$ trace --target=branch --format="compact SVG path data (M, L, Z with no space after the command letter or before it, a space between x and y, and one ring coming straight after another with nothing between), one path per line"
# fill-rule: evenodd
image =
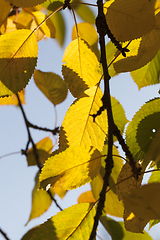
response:
M109 84L110 76L108 72L105 47L105 39L104 37L106 33L105 34L105 30L106 20L103 11L103 0L97 0L98 10L98 15L96 19L97 32L99 33L99 41L101 53L101 61L103 69L104 79L104 94L102 99L103 105L99 112L99 115L105 109L107 110L108 124L108 151L107 156L105 160L106 164L105 169L104 182L103 187L100 194L100 198L98 204L96 214L94 218L94 223L92 231L89 240L93 240L94 239L96 235L96 231L98 224L99 219L102 213L103 207L104 209L105 198L107 186L109 186L109 179L113 166L112 150L113 144L113 138L114 124L112 111L110 95L110 89Z
M7 236L5 232L0 228L0 232L6 240L10 240Z

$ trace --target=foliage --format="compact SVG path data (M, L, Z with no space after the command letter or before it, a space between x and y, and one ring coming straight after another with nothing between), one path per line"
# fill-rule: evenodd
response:
M61 211L40 225L28 231L22 238L23 240L42 239L46 240L53 239L95 239L99 220L113 240L124 239L152 239L144 230L146 223L150 223L150 228L158 223L160 219L160 210L159 206L160 198L160 177L159 173L160 155L159 147L160 141L160 98L148 100L135 115L126 127L128 121L123 108L119 101L110 95L109 82L110 78L123 72L130 72L133 79L139 88L159 83L160 66L160 6L159 1L137 0L113 0L107 1L102 5L103 1L99 0L95 3L85 4L81 1L35 0L31 1L19 0L0 1L1 6L0 15L0 57L1 61L0 68L0 104L7 104L18 105L23 115L28 133L28 140L25 149L20 152L26 156L28 166L38 165L38 172L35 178L35 184L32 194L32 208L28 222L34 218L38 217L47 211L53 201ZM22 104L24 104L24 90L32 75L37 86L54 107L65 100L69 90L75 99L67 111L61 126L50 129L37 126L29 122L25 114ZM66 23L63 12L67 7L73 15L75 23L72 33L72 40L65 49L62 62L62 77L52 72L46 72L36 69L38 54L38 41L47 38L55 38L59 45L63 48L66 32ZM91 190L82 194L79 198L77 204L63 210L55 200L54 195L58 194L62 199L68 191L79 187L90 182ZM56 137L55 146L47 136L35 145L29 128L50 132ZM149 167L152 174L147 184L142 185L142 180ZM95 17L88 5L98 7L98 15L96 19L96 29L94 23ZM121 156L115 145L117 140L125 155ZM111 40L105 45L104 37L106 33ZM82 19L82 23L77 23L75 12ZM124 222L112 219L107 216L123 218ZM104 79L104 87L103 92L100 84ZM7 235L1 231L7 240ZM125 126L125 138L123 138ZM29 144L33 145L30 149Z

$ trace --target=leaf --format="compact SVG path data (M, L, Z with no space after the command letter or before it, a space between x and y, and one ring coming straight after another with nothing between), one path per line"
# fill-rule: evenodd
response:
M145 35L146 34L153 29L156 25L154 15L154 9L150 2L145 0L138 1L126 0L115 0L108 8L106 17L109 28L117 40L122 42L135 39Z
M52 188L53 187L49 188L52 189L54 193L58 195L61 199L63 199L67 192L67 190L66 190L61 187L54 187Z
M118 154L117 153L117 150L114 146L113 150L114 148L113 157L114 165L110 178L110 185L107 190L109 191L106 193L105 204L104 210L106 214L109 214L113 216L119 217L123 217L123 212L124 210L122 201L119 201L119 200L116 193L116 189L115 188L111 188L113 189L109 190L109 187L113 187L116 181L122 165L122 161L119 157L115 157L114 155ZM104 167L103 168L103 169L101 168L100 174L97 175L95 179L91 182L91 186L93 193L94 196L96 200L99 199L99 195L103 186L103 182L104 170L105 172ZM104 147L102 154L107 154L106 150L105 152L106 147ZM103 167L104 165L104 159L102 159L102 165ZM106 146L105 144L104 146Z
M36 144L37 152L39 156L39 161L42 163L44 163L46 159L50 156L52 148L53 148L53 145L51 139L48 137L47 137L43 139ZM28 166L30 166L37 165L34 153L33 148L30 148L27 153L27 158Z
M94 14L90 8L86 5L82 4L77 4L79 5L72 5L76 12L82 20L91 24L95 24L95 18Z
M62 12L57 12L51 16L50 19L53 23L55 27L56 31L55 30L55 35L56 41L57 39L59 43L61 47L62 47L64 43L65 37L66 28L64 19L62 14L60 13ZM48 15L51 13L49 10Z
M28 7L37 6L35 5L40 4L44 2L44 0L26 0L28 1L24 0L7 0L8 2L14 6L21 7Z
M66 239L79 240L89 239L89 237L91 233L94 221L95 210L93 206L87 203L79 203L81 204L74 205L60 212L56 215L54 216L46 222L37 227L32 229L25 234L22 239L23 240L29 240L27 239L34 240L40 239L43 240L50 240L52 235L52 239L57 240L62 240Z
M47 19L40 27L40 28L44 35L46 35L46 37L53 38L55 38L55 28L53 22L49 19ZM45 20L47 16L43 13L39 11L34 11L36 12L32 12L33 15L37 24L37 26L43 21Z
M36 38L33 32L29 30L17 30L0 36L0 57L1 61L0 68L0 87L1 91L0 92L0 96L11 95L20 91L25 87L32 75L37 62L38 47L37 43Z
M65 137L68 143L67 145L71 146L75 145L76 146L80 146L85 147L92 146L100 151L101 151L103 146L107 131L107 118L106 111L103 111L101 115L96 118L95 122L93 122L93 118L91 115L96 113L98 111L102 104L101 100L102 96L102 92L98 86L95 86L85 91L86 97L81 98L73 103L68 110L65 116L62 124L63 130L60 130L60 140L63 133L61 132L65 132ZM63 141L64 143L64 139L63 137ZM62 142L61 139L60 142Z
M52 72L43 72L39 70L35 70L34 75L34 80L37 86L51 102L55 105L56 105L64 101L67 95L67 87L65 83L62 78L58 75Z
M101 72L98 60L96 56L86 42L79 38L77 39L72 41L68 46L65 51L63 58L62 74L63 74L65 82L66 82L69 88L69 89L74 97L80 97L87 88L94 86L98 83L101 78ZM70 74L66 79L66 71L64 75L63 70L65 66L65 71L69 70L73 70L74 74ZM77 78L75 82L75 74L77 74L79 79L78 80L79 87L78 89L76 85L77 83ZM84 86L85 83L85 88Z
M160 127L159 117L160 115L160 99L156 97L156 99L151 100L144 104L141 108L134 116L132 120L128 126L126 132L126 142L135 159L138 160L143 159L147 152L151 144L156 132ZM142 169L143 167L143 163L142 165Z
M137 70L131 72L131 75L134 81L137 85L140 90L143 87L159 83L160 67L159 63L160 61L160 51L158 51L157 55L147 64L143 67Z
M100 220L103 225L107 231L108 231L112 238L112 240L140 240L138 239L145 240L153 240L150 235L146 232L144 230L143 234L141 233L136 233L130 232L125 229L124 222L118 222L108 217L103 215L104 216L101 216Z
M117 193L119 200L123 200L123 195L129 194L136 188L140 186L143 178L143 174L142 174L138 176L138 181L134 176L132 170L128 162L126 160L126 162L122 168L117 180L118 185L117 186ZM141 166L138 163L137 162L137 167Z
M152 219L160 219L160 204L159 206L160 198L160 183L149 183L151 184L144 185L135 189L128 195L126 195L123 197L124 207L131 211L138 217L148 220L148 221Z
M61 6L63 6L64 2L63 0L46 0L46 1L41 4L41 5L50 11L52 11L52 12L59 8Z
M114 68L116 72L116 73L132 71L136 70L142 67L152 60L156 55L160 47L160 41L159 43L160 35L160 30L159 32L160 26L160 13L159 13L155 16L156 22L156 27L142 38L141 42L139 47L137 56L132 56L125 58L121 59L121 60L114 63Z
M41 187L45 188L48 184L51 184L51 186L61 187L66 190L73 189L79 187L84 184L91 181L98 173L100 169L101 161L101 155L99 151L91 148L91 149L78 146L71 146L64 151L51 157L45 162L41 172L40 177Z
M39 173L38 173L35 178L35 184L34 188L32 192L32 207L29 219L27 223L25 224L27 225L29 221L40 216L45 212L47 211L50 206L52 202L52 200L48 193L45 191L41 189L38 189L39 185Z
M160 222L160 220L150 220L149 225L149 230L154 226Z
M0 7L1 5L0 12L0 26L3 24L7 17L10 12L11 8L12 8L10 4L7 2L3 0L0 0Z
M79 202L77 203L94 203L96 200L93 195L92 191L87 191L83 193L79 196L79 197L77 201Z
M82 22L84 23L79 23L73 27L72 32L72 40L78 39L77 38L77 27L78 29L78 36L82 39L86 41L90 46L93 52L95 52L96 56L98 53L98 49L97 45L98 41L98 37L95 27L93 25L86 22ZM89 35L88 33L89 31Z
M14 105L18 106L19 105L18 100L16 96L17 95L12 95L12 96L0 98L0 105ZM18 93L20 99L22 104L25 104L25 93L23 89L22 91Z

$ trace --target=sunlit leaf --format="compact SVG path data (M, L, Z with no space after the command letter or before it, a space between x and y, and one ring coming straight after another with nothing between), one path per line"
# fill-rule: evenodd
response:
M12 95L12 96L0 98L0 105L18 105L19 103L18 104L18 100L16 96L17 95ZM25 104L25 93L23 89L22 91L18 93L20 99L22 104Z
M132 40L140 37L143 36L153 29L156 25L154 15L154 9L150 2L145 0L138 1L126 0L116 0L111 4L107 10L107 16L106 14L107 23L111 31L117 40L123 42L123 41Z
M54 187L52 188L53 187L49 188L52 189L54 193L58 195L61 199L63 199L67 192L67 190L66 190L61 187Z
M156 97L156 99L151 100L144 104L141 108L134 116L132 120L128 126L126 132L126 142L129 147L130 150L134 156L136 160L143 159L147 152L157 131L160 127L160 123L159 119L160 113L160 99Z
M159 50L157 54L154 58L154 59L143 67L137 70L131 72L131 75L133 79L138 86L139 90L140 89L145 86L151 85L159 83L160 69L160 64L159 66L160 58L160 52Z
M89 239L89 237L91 233L94 221L95 210L93 206L88 203L79 203L81 204L74 205L58 213L46 222L37 227L32 229L23 236L22 240L37 240L37 238L43 240L50 240L52 235L52 239L57 240L71 239L80 240Z
M63 64L62 71L64 78L64 79L68 86L71 92L74 97L80 97L83 92L89 87L95 86L99 81L101 77L101 72L98 60L96 56L86 42L85 43L82 39L78 38L78 39L72 41L68 46L65 51L63 58ZM77 79L75 79L75 75L77 75ZM79 86L78 88L76 84L80 85ZM74 74L71 74L73 70ZM64 66L65 68L65 74L64 71Z
M48 137L47 137L43 139L36 144L37 152L39 156L39 161L42 163L44 163L46 159L50 156L52 148L53 148L53 145L51 139ZM34 152L33 149L34 148L32 148L28 150L27 154L27 158L28 166L30 166L37 165Z
M39 185L39 173L38 173L35 178L35 184L34 188L32 192L32 207L29 219L27 223L25 224L27 225L29 221L40 216L45 212L47 211L50 206L52 202L51 198L47 192L41 189L38 189Z
M56 105L64 101L67 95L68 90L66 85L62 78L58 75L52 72L43 72L39 70L35 70L34 75L34 80L37 86L51 102L55 105Z
M85 91L85 93L87 97L81 98L73 103L69 109L68 110L64 118L62 125L63 129L62 132L60 129L60 139L63 131L65 132L65 137L68 143L68 145L83 146L92 146L96 148L100 151L101 151L103 146L107 131L107 116L105 111L103 111L99 117L98 115L94 123L93 118L91 115L96 113L98 111L102 104L101 100L102 96L102 92L99 87L95 86ZM64 143L64 139L63 137L63 141Z
M51 157L45 162L41 173L40 176L41 187L45 188L48 184L51 184L51 186L62 187L62 188L67 190L79 187L84 184L85 184L93 179L98 173L100 169L101 159L101 155L99 151L94 149L84 148L83 148L79 146L73 146L68 148L64 151Z
M77 203L94 203L96 200L93 195L92 191L87 191L83 193L79 196L77 201L79 202Z
M132 191L129 195L125 195L123 198L124 206L129 210L133 212L136 216L147 220L156 219L160 219L160 204L159 206L160 198L160 183L149 183L151 184L144 185L133 190Z
M107 231L108 231L112 238L112 240L141 240L153 240L151 236L146 232L144 230L143 234L141 233L134 233L126 230L124 224L124 222L118 222L104 215L100 217L101 222Z
M35 5L40 4L44 2L44 0L26 0L28 1L24 0L7 0L8 2L14 6L21 7L28 7L37 6Z
M35 35L29 30L17 30L0 36L0 57L1 61L0 68L0 87L1 91L0 92L0 96L11 95L16 92L20 91L25 87L32 75L37 62L38 47Z

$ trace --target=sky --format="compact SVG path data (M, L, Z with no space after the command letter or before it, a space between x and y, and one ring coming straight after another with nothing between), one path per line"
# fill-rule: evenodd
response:
M0 158L0 191L1 195L0 200L0 227L6 233L10 240L18 240L31 228L43 222L47 219L54 215L59 211L53 203L49 210L41 217L31 221L26 227L25 225L30 215L31 205L31 193L34 186L34 178L38 170L36 166L28 168L26 158L19 153L4 158ZM0 131L0 157L9 153L20 152L21 149L25 149L28 138L22 114L19 108L14 106L0 106L0 114L1 118ZM135 112L148 100L159 96L158 92L160 88L160 85L157 85L143 88L139 91L137 86L131 78L129 74L122 74L111 79L111 95L117 98L125 109L128 120L131 120ZM26 89L26 105L24 105L24 110L29 121L34 124L44 127L53 128L55 123L55 112L53 106L45 96L40 91L35 85L32 78ZM60 48L56 41L52 39L39 41L39 52L37 69L44 71L51 71L58 74L61 74L61 66L64 49ZM83 187L74 190L67 194L63 201L58 196L57 199L58 203L63 209L77 203L78 196L83 192L90 189L88 184ZM68 108L74 99L69 93L67 99L61 104L57 105L58 123L58 127L62 122ZM71 41L71 30L74 24L73 18L67 9L64 13L65 18L69 24L67 30L68 32L65 46L66 48L68 42ZM53 137L50 133L34 130L31 131L35 143L48 136ZM151 234L154 238L154 240L158 240L160 235L160 229L157 227L151 231ZM106 234L102 227L99 229L99 234L102 239L110 239ZM0 240L4 239L0 233Z

